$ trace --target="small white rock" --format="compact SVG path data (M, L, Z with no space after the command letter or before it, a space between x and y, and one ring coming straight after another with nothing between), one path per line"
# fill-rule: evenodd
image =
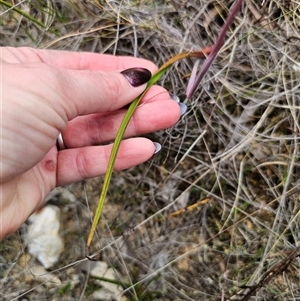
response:
M52 274L49 272L47 272L45 268L39 265L35 265L30 268L30 272L38 279L49 284L54 284L59 285L61 284L61 280L56 276Z
M97 301L105 301L110 300L123 301L127 299L122 295L123 289L121 286L116 284L105 281L100 281L99 279L99 283L101 283L102 288L96 291L92 294L91 299ZM107 263L99 261L86 261L77 267L86 272L89 272L91 276L98 277L104 277L108 279L115 280L117 279L114 269L108 267Z
M30 216L28 220L32 223L28 227L28 231L26 236L26 240L29 254L36 257L45 268L47 269L53 266L58 260L63 249L63 242L59 234L60 222L60 210L58 207L51 205L47 205L42 208Z

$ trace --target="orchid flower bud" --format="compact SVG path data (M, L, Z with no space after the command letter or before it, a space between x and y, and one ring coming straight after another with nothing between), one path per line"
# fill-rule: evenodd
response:
M187 98L191 98L199 85L202 79L206 73L210 66L212 64L221 48L224 44L225 40L225 36L227 31L229 27L233 22L235 17L239 10L243 1L244 0L236 0L228 16L228 17L222 27L214 47L212 51L207 58L200 70L200 72L196 76L198 66L200 61L196 61L196 62L192 71L192 72L186 91Z

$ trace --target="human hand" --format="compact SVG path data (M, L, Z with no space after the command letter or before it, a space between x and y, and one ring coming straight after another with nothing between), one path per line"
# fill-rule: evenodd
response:
M7 48L0 48L1 54L2 82L1 131L1 148L0 161L1 175L0 190L1 194L0 215L0 240L19 228L32 212L41 206L49 192L56 186L65 185L88 178L98 176L105 173L112 145L106 145L114 139L125 112L123 108L146 89L144 84L134 88L120 72L129 68L146 68L153 73L157 70L156 66L146 60L129 57L120 57L87 53L77 53L57 51L37 50L30 48ZM125 134L126 138L166 128L174 124L180 118L180 106L172 100L166 90L158 86L153 86L147 93L133 116ZM126 169L146 161L153 155L155 148L153 142L145 138L132 138L122 141L115 166L116 170ZM56 140L61 131L67 149L61 151L57 151Z

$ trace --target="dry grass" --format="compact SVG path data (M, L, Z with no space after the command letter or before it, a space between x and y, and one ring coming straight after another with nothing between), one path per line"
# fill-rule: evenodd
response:
M300 300L299 253L293 253L299 246L300 205L299 189L300 89L299 85L300 69L300 1L260 1L248 0L232 26L225 45L204 80L195 97L187 103L189 110L179 123L171 129L151 135L152 140L163 142L164 150L151 161L135 168L115 174L98 233L99 239L92 249L100 251L101 257L120 273L120 282L127 283L127 300ZM132 55L150 59L160 65L177 52L205 47L214 43L232 1L177 0L163 1L36 1L17 1L10 10L2 4L0 42L2 46L19 46L28 45L33 47ZM102 179L94 179L67 187L76 200L72 202L58 194L56 202L61 206L63 223L62 235L67 247L53 273L61 279L63 286L58 286L42 283L30 276L30 269L35 261L27 255L19 232L1 243L1 292L3 300L88 300L88 295L93 289L90 279L76 268L80 260L84 258L84 244L90 224L90 210L94 211ZM186 78L192 67L192 60L177 63L161 83L184 101ZM207 198L209 202L175 216L169 214ZM74 286L74 273L80 280ZM17 299L23 293L25 299Z

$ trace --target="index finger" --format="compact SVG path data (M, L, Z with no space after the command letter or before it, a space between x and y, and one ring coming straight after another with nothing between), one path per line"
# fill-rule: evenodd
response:
M42 53L42 57L45 62L54 66L63 68L67 69L84 70L92 70L111 71L120 70L137 67L142 67L151 70L157 69L157 66L150 61L144 59L127 56L117 56L104 54L100 54L84 52L71 52L49 51L46 53Z
M74 70L94 70L109 71L122 70L137 67L142 67L153 71L157 71L157 66L150 61L144 59L127 56L118 56L85 52L77 52L53 50L48 50L36 49L28 47L12 48L14 47L2 47L2 58L11 63L18 63L22 62L27 63L33 63L42 62L55 67Z

